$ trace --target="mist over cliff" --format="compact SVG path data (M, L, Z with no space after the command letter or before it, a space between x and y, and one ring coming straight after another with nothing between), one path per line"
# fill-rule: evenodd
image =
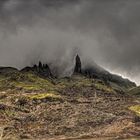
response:
M84 65L93 65L94 62L115 73L117 73L130 78L138 83L140 78L139 69L140 56L139 54L140 50L139 46L140 42L139 38L140 34L140 15L138 14L140 10L140 2L137 0L119 0L115 1L109 0L60 0L27 0L29 1L21 0L1 0L0 3L0 65L5 66L13 66L18 68L22 68L28 65L32 65L40 61L47 63L52 67L59 69L61 75L70 73L74 65L74 56L78 53L81 57Z

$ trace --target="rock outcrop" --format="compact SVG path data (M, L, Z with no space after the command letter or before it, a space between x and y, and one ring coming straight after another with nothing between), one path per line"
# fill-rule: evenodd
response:
M26 67L21 70L21 72L27 72L31 71L39 75L39 76L46 77L53 77L53 76L49 67L47 64L42 64L40 61L38 65L34 65L33 67Z
M122 90L129 89L137 86L136 85L136 84L127 79L122 78L121 76L115 75L107 71L98 65L96 63L85 66L85 64L83 68L82 69L82 64L79 56L78 54L75 58L75 62L74 73L72 74L81 74L87 77L95 79L99 79L99 80L104 82L106 85L113 86L118 89L118 87ZM39 64L31 67L26 67L24 68L20 71L18 69L10 67L0 67L0 75L5 75L3 76L11 75L12 77L16 77L15 75L17 72L19 75L21 71L22 73L27 72L32 72L37 75L44 78L54 78L54 76L51 71L48 65L46 64L42 64L40 61Z
M82 67L81 60L79 56L80 55L77 55L75 61L75 66L74 73L82 73Z
M130 81L130 80L122 78L122 77L111 73L107 71L95 63L96 64L91 64L91 66L85 67L82 69L82 65L81 60L78 54L75 59L75 63L74 74L81 74L86 76L90 78L98 79L102 81L106 84L108 85L112 85L112 83L120 87L122 88L120 89L124 89L136 87L136 84L135 83Z

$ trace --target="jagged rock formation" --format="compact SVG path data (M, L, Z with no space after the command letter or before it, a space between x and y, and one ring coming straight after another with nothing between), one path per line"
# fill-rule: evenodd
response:
M84 75L89 78L99 79L99 80L103 81L106 85L113 86L117 89L124 90L131 88L136 87L136 84L127 79L125 79L120 76L112 74L96 64L91 64L91 66L86 67L82 68L82 64L79 55L77 55L75 59L75 63L74 74L79 74ZM23 72L21 73L28 72L32 72L37 75L42 77L45 78L49 77L50 78L54 78L54 76L51 71L48 65L46 64L42 64L40 61L39 64L31 67L26 67L24 68L20 71L14 68L8 67L0 67L0 74L3 75L11 75L13 78L15 73L18 73Z
M38 65L34 65L33 67L26 67L21 70L21 72L27 72L31 71L41 76L46 77L53 77L53 76L49 67L47 64L42 64L40 61Z
M77 55L75 61L75 66L74 73L81 73L82 71L82 67L81 60L79 56L80 55Z

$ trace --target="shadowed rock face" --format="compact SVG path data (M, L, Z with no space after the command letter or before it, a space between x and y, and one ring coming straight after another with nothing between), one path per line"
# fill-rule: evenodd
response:
M75 61L76 61L75 66L74 73L81 73L82 71L82 67L81 69L82 66L81 61L79 55L77 55Z

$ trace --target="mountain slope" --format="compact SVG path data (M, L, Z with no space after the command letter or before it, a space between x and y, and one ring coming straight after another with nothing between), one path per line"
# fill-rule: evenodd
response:
M131 95L137 96L140 97L140 86L133 88L129 90L128 89L128 94Z
M138 125L138 121L133 122L137 116L128 108L135 105L134 101L135 100L121 92L117 91L117 92L111 87L104 84L101 80L89 78L80 74L75 74L70 78L53 79L47 78L43 78L36 74L31 72L22 73L18 72L14 77L10 75L2 77L0 81L0 128L4 131L3 138L8 140L8 138L13 139L38 139L38 140L54 138L59 140L59 138L63 138L63 139L72 137L81 139L85 137L117 137L115 136L123 137L138 136L140 131Z
M117 90L122 90L124 91L131 88L136 87L136 84L135 83L130 81L130 80L122 78L123 77L113 74L111 74L111 73L107 71L103 68L94 63L93 66L91 63L91 66L87 66L83 68L82 67L81 61L79 56L77 54L76 58L76 62L75 71L76 73L80 73L85 75L89 77L90 78L99 79L105 83L105 84L109 85Z
M136 87L136 84L127 79L125 79L120 76L112 74L109 72L105 70L96 64L93 65L93 66L82 68L82 64L79 56L77 55L75 60L75 64L74 73L77 73L89 77L87 78L97 79L101 81L105 84L117 90L125 91L126 90ZM39 76L39 77L46 78L55 78L54 74L51 71L48 65L46 64L42 64L40 61L39 64L31 67L26 67L21 70L20 71L14 68L8 67L1 67L0 70L0 76L5 75L3 76L8 76L8 75L14 78L18 78L18 74L20 77L22 74L23 78L25 73L26 76L26 73L30 72L35 74Z
M101 79L103 81L107 84L109 84L109 85L114 87L114 88L122 90L126 90L137 86L136 85L135 83L130 81L130 80L122 78L123 77L113 74L112 74L109 72L105 70L101 70L95 67L87 67L89 68L85 68L83 72L88 76L91 78Z
M104 137L103 140L107 137L114 139L118 136L118 138L135 137L139 136L140 127L139 126L140 119L138 114L139 108L138 103L135 98L130 96L123 91L115 88L110 84L104 80L100 77L95 78L88 74L81 67L80 59L77 59L74 71L74 73L71 77L57 78L52 75L50 70L48 66L40 64L37 66L31 67L27 67L20 71L16 69L12 68L0 68L0 134L3 140L16 140L29 139L33 140L54 139L58 139L56 140L91 138ZM117 86L121 88L121 85ZM113 81L116 85L118 84Z

